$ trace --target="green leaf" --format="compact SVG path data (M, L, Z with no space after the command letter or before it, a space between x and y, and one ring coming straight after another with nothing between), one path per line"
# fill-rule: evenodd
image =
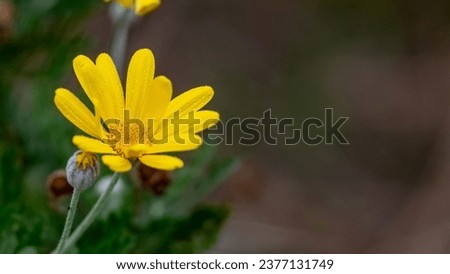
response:
M127 253L131 252L132 247L136 245L136 235L131 230L131 225L132 215L123 211L121 214L112 214L105 220L98 220L88 231L77 244L78 250L81 253L89 254L108 253Z
M136 247L133 251L137 253L199 253L204 252L210 248L215 242L218 236L219 232L229 215L229 209L225 206L204 206L196 209L191 215L183 217L168 217L153 221L146 229L141 232Z

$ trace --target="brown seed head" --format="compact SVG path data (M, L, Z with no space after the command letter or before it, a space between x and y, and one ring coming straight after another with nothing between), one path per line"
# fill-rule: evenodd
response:
M63 170L57 170L50 174L47 179L47 185L48 193L51 199L56 199L60 197L67 196L69 196L73 191L73 187L68 183L65 171Z
M0 44L2 44L8 40L11 36L15 18L15 8L14 4L10 1L6 0L0 0Z
M139 163L137 169L137 173L140 185L144 189L149 190L155 194L159 196L164 194L171 182L171 177L169 172L167 171L155 169Z

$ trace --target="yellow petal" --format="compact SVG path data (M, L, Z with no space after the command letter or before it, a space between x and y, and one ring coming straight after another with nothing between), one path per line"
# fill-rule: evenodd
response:
M182 140L176 140L173 136L168 139L160 140L156 143L149 147L143 154L153 154L160 153L173 152L188 151L196 149L202 144L202 140L199 136L195 135L190 137L186 135L178 137Z
M105 154L115 154L115 151L109 145L104 143L99 140L79 135L77 135L73 137L72 141L79 149L87 152Z
M191 111L196 111L200 109L205 105L213 98L214 92L212 88L208 86L203 86L201 87L194 88L178 96L171 101L165 113L164 117L171 117L175 112L179 111L179 117L182 117Z
M147 155L139 158L140 161L144 164L151 167L162 170L172 170L177 168L181 168L184 165L182 160L176 157L165 155Z
M125 172L129 171L132 167L130 161L119 156L111 155L103 155L102 158L103 163L109 167L112 170L116 172Z
M107 83L102 74L92 61L87 57L83 55L79 55L74 59L73 64L74 70L77 77L81 85L93 104L95 100L98 100L99 104L95 105L96 109L104 120L112 118L118 118L115 117L113 100Z
M156 128L159 124L160 119L165 112L168 106L172 96L172 86L171 81L167 78L163 76L157 76L153 81L144 95L141 101L142 108L140 113L136 116L149 125L149 127Z
M151 12L159 7L161 3L160 0L136 0L135 3L135 13L140 16L142 16L146 14Z
M146 92L147 92L154 77L155 63L154 57L152 52L148 49L142 49L135 52L131 59L128 69L127 75L126 90L126 109L130 110L130 118L137 118L141 111L142 106L143 108L142 99L146 96Z
M164 135L170 136L175 135L182 136L180 135L192 134L192 135L212 126L216 124L219 120L219 113L214 111L206 110L194 112L189 113L183 117L175 117L163 123L161 127L154 136L154 139L158 140L163 138Z
M97 90L91 86L89 79L89 74L85 77L84 75L86 68L92 61L87 57L83 55L78 55L73 61L73 65L74 71L82 87L87 95L92 102L96 97Z
M218 112L214 111L206 110L201 110L203 111L198 111L195 116L196 118L200 120L200 121L194 128L194 133L197 133L211 127L216 124L220 121L220 116Z
M109 97L111 97L111 101L115 118L121 119L123 115L124 103L124 96L122 86L117 70L113 61L108 54L102 53L97 57L96 61L96 65L103 77L107 86L108 92Z
M126 153L128 156L129 157L133 157L133 158L142 156L143 154L147 154L151 152L151 147L150 145L140 144L135 144L137 145L132 145L128 147Z
M99 137L98 129L94 115L89 110L76 96L66 89L60 88L55 91L54 101L57 107L64 116L71 122L80 129L86 133L94 137Z

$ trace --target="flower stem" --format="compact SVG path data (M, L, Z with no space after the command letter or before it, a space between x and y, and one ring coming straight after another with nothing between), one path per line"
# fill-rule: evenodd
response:
M65 244L61 249L62 254L63 253L70 249L80 238L92 224L101 212L103 209L108 199L114 188L117 183L121 173L115 172L106 190L102 194L94 206L85 218L74 231L67 240Z
M113 36L110 50L112 58L115 63L120 75L123 74L124 65L124 61L128 39L129 30L132 23L135 18L134 14L131 10L123 8L117 4L111 5L111 9L116 9L113 10L111 15L113 22Z
M70 233L75 215L79 198L81 192L78 188L74 188L70 204L67 215L66 220L62 234L59 242L56 248L52 253L56 253L57 254L62 253L63 250L66 244L67 239Z

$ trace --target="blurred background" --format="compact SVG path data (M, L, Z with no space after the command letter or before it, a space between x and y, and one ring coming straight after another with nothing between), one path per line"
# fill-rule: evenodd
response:
M390 0L282 0L278 1L196 0L163 0L162 6L153 13L134 22L130 29L127 59L139 48L150 47L156 56L156 73L168 76L173 82L176 95L198 85L212 85L217 93L208 108L218 110L224 122L233 117L262 117L264 111L271 108L274 118L293 117L298 128L307 117L323 118L325 108L333 108L335 117L345 116L350 118L341 129L351 145L328 145L308 146L303 143L294 146L258 144L253 146L223 145L216 148L215 157L221 159L232 157L239 159L219 186L215 184L205 197L209 203L225 205L230 209L228 218L205 217L205 223L215 220L218 228L204 249L180 249L187 252L249 253L450 253L450 2L445 0L425 1ZM56 212L37 217L36 224L47 218L61 224L26 233L17 220L36 213L25 206L18 206L12 197L20 197L43 211L49 208L45 179L53 170L64 167L66 159L74 150L69 138L76 131L57 111L53 104L54 89L63 86L82 93L71 68L71 60L80 53L94 58L101 52L108 52L112 37L112 28L107 5L99 1L81 1L55 0L49 1L1 0L0 5L0 107L0 206L13 209L0 211L1 220L7 220L0 229L0 249L4 252L27 252L29 245L50 244L57 240L65 216ZM54 235L37 243L19 244L9 250L12 232L18 240L25 235L31 239L51 231ZM169 252L179 250L149 249L124 249L123 252ZM81 243L80 252L101 252L122 249L83 249ZM48 247L34 251L48 252Z

